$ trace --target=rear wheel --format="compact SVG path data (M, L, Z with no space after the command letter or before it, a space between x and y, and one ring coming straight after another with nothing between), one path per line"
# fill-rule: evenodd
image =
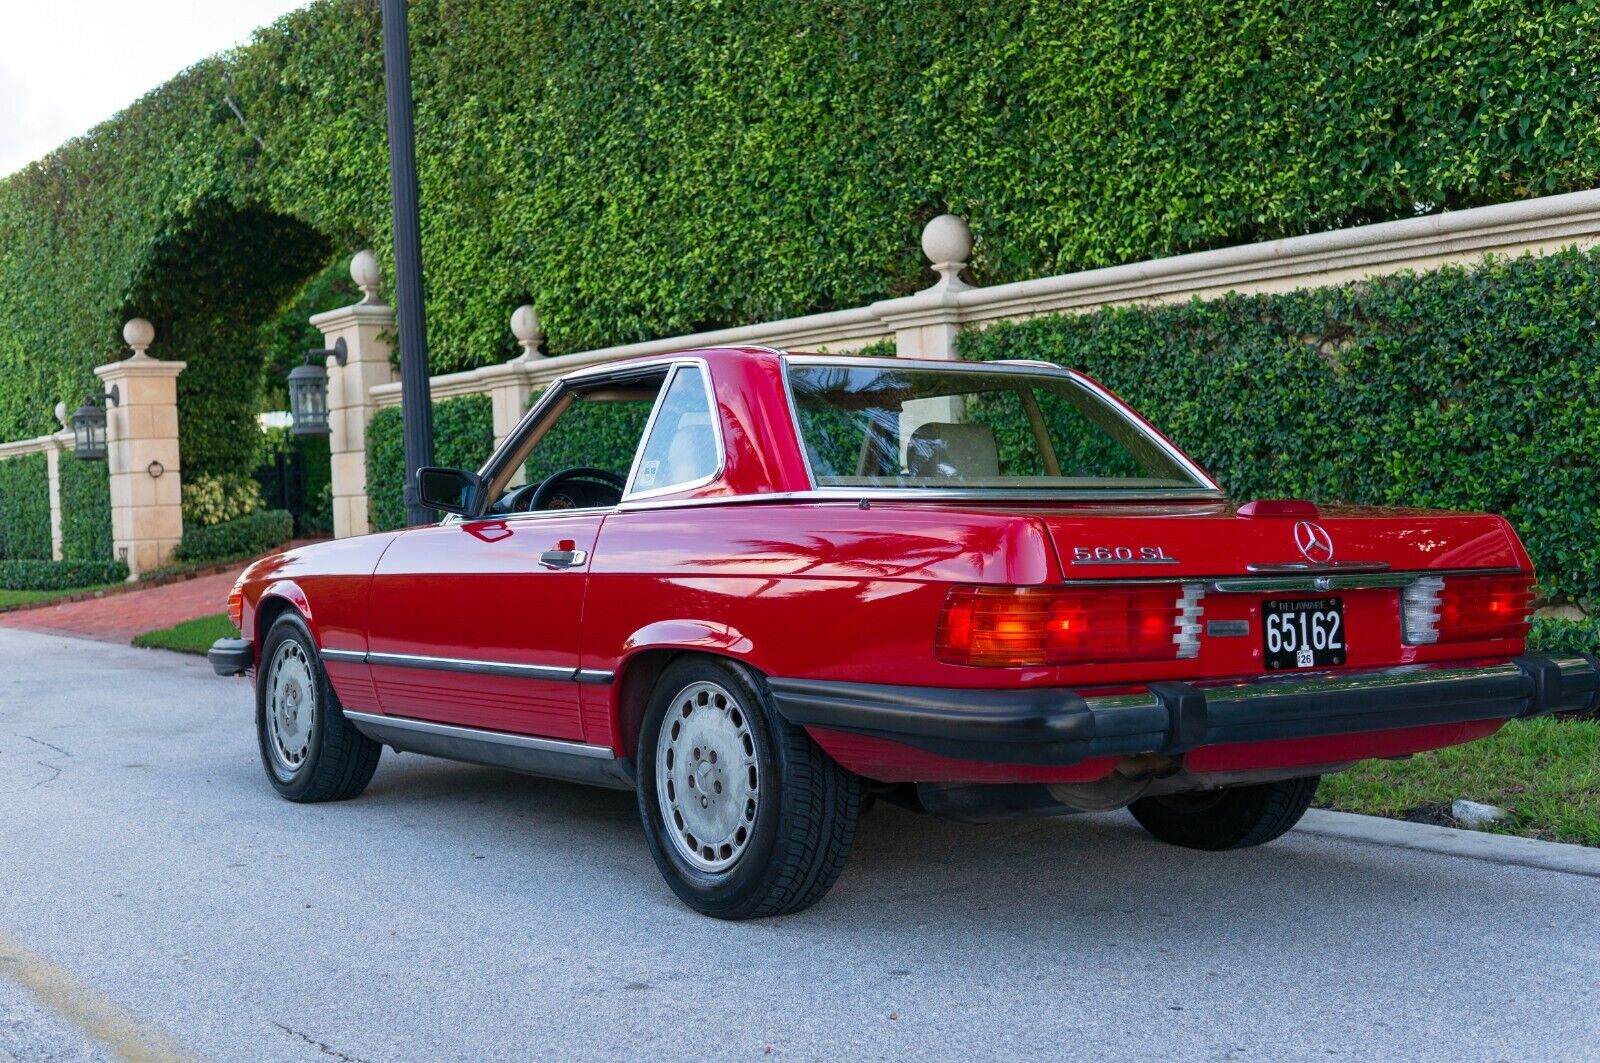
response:
M839 877L852 844L861 801L860 781L828 758L802 730L789 724L773 709L760 678L733 664L707 658L686 658L672 665L658 680L643 722L638 750L638 801L648 844L659 869L679 898L702 914L727 919L745 919L796 912L820 900Z
M302 616L289 611L273 622L263 643L256 685L258 742L263 765L274 789L282 796L295 802L316 802L345 799L359 795L371 781L383 747L355 729L346 718L323 669L314 639Z
M1128 806L1135 819L1158 840L1187 848L1215 851L1243 848L1264 844L1286 833L1301 819L1314 797L1320 781L1319 775L1262 784L1228 787L1210 791L1142 798Z

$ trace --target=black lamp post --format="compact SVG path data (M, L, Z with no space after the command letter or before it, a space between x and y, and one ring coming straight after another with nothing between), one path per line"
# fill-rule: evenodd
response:
M108 454L107 445L107 416L105 408L96 401L97 396L90 394L73 414L74 456L81 460L106 460ZM110 405L118 405L120 400L119 389L115 385L103 396Z
M324 436L329 434L328 411L328 374L322 362L331 355L342 367L347 361L347 344L342 336L332 349L311 349L306 352L304 364L291 370L288 375L288 394L293 425L292 434L296 436Z
M384 52L396 274L396 309L400 349L400 366L405 465L404 497L408 525L428 524L435 518L432 511L421 504L416 488L416 470L433 462L431 403L426 328L424 317L420 241L407 16L408 0L382 0L381 8Z

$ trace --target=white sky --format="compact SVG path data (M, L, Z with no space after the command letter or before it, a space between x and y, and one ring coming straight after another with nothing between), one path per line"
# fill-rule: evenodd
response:
M308 2L299 0L0 0L0 178L43 156L60 143L91 128L194 62L248 40L251 31Z

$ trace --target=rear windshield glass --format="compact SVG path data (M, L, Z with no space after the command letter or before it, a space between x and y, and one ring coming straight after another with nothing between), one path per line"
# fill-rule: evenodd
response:
M1210 490L1162 444L1106 399L1072 377L1044 372L800 364L790 364L789 375L797 422L817 487L1083 490Z

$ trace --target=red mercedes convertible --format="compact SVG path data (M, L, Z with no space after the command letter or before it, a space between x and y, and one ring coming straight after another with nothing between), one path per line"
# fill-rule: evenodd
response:
M1209 475L1133 410L1089 377L1046 363L955 363L804 355L747 348L701 350L580 370L552 385L478 470L421 469L419 497L446 516L436 524L306 546L253 564L230 595L229 612L244 638L218 641L209 656L217 673L255 675L260 753L271 786L292 801L354 798L368 784L384 747L635 791L648 847L671 888L694 910L730 920L792 912L818 901L841 874L864 802L879 797L935 814L977 820L1126 808L1158 840L1211 851L1258 845L1291 829L1311 802L1322 773L1486 737L1510 719L1594 706L1600 675L1593 658L1524 655L1534 583L1530 559L1507 522L1493 515L1325 506L1294 500L1230 501Z

